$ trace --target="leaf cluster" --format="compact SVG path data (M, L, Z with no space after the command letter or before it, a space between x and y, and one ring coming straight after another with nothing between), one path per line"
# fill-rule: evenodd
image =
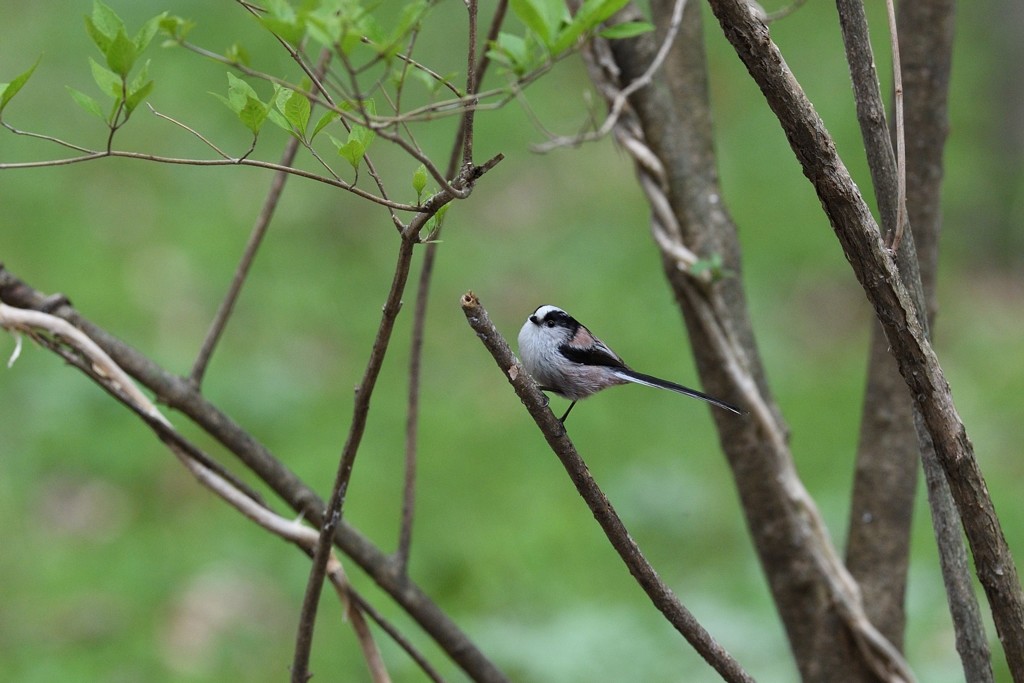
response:
M124 23L114 10L99 0L94 0L92 15L84 18L88 34L105 59L105 65L90 57L91 73L96 84L102 92L113 101L109 113L104 113L96 99L82 92L69 87L69 92L79 106L107 123L113 129L123 125L142 101L151 93L155 83L148 77L149 61L145 62L137 75L129 81L129 77L143 51L148 47L167 16L166 12L155 16L145 22L133 36L129 37Z
M557 0L510 0L510 8L528 30L523 36L502 31L491 47L489 56L518 76L522 76L571 49L627 4L629 0L585 0L574 15L570 15L564 2ZM653 26L646 22L628 22L603 29L599 34L608 38L628 38L653 30Z

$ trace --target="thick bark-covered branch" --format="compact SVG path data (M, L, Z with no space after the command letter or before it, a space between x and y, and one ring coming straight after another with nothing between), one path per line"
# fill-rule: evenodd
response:
M880 324L873 330L848 536L847 561L864 592L866 606L873 619L895 644L902 644L905 615L903 606L909 551L909 536L918 451L926 473L931 514L959 652L967 681L992 681L991 660L976 598L973 593L959 517L922 418L915 411ZM949 0L928 0L900 4L899 34L905 114L902 131L910 148L906 167L908 227L895 256L903 282L914 298L918 316L931 328L937 306L934 286L938 263L939 210L944 142L948 131L947 108L953 33L953 3ZM896 234L898 173L871 49L863 3L858 0L837 0L837 4L876 201L886 234Z
M1024 600L1017 571L963 423L952 400L951 391L911 297L901 281L898 269L864 200L837 153L831 137L770 38L768 29L751 11L749 4L735 0L708 0L726 36L733 45L780 122L805 173L813 185L852 268L885 331L891 349L930 434L960 513L975 561L978 577L986 593L1014 680L1024 680Z
M747 310L743 289L738 234L723 201L715 164L707 76L698 4L692 3L686 7L680 34L662 72L657 73L652 84L630 96L631 111L623 113L614 131L618 141L635 159L638 178L652 206L652 232L662 252L666 275L683 313L702 382L708 391L744 405L752 413L747 421L716 419L721 445L729 459L748 525L803 679L809 681L833 680L836 671L843 671L847 681L912 680L907 663L866 618L858 590L830 539L816 505L799 479L788 443L788 430L770 392ZM669 26L675 5L671 0L652 3L658 35L609 43L603 52L599 42L589 57L592 78L610 102L617 91L644 74ZM690 270L694 254L704 259L721 256L723 276L716 284ZM617 20L631 19L623 12Z
M918 469L919 449L911 398L890 353L881 325L875 324L872 333L853 488L846 556L847 566L862 588L866 610L881 631L902 650L905 622L904 601L909 561L909 541ZM851 77L856 107L878 209L886 235L896 235L899 214L898 171L889 131L862 0L836 0ZM904 283L914 295L919 317L925 311L914 239L907 233L899 242L897 257Z

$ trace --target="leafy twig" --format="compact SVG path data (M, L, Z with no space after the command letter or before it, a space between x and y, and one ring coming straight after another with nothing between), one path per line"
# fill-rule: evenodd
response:
M619 91L611 101L608 114L601 126L591 132L569 137L558 137L541 144L534 145L533 150L541 153L568 146L577 146L584 143L600 139L608 135L614 127L623 109L628 103L629 97L640 89L649 85L654 74L663 64L679 31L686 0L675 0L670 23L665 36L654 58L646 71Z

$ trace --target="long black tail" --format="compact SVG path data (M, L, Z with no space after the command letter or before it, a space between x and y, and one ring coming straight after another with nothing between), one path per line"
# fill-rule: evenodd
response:
M616 374L627 381L647 386L664 389L702 400L739 415L745 415L745 411L729 403L694 389L669 381L627 369L616 369Z

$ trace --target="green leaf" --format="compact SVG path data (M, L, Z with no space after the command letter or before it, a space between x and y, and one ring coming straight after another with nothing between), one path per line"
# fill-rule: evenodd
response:
M138 52L133 42L122 29L114 38L109 45L105 53L107 63L111 70L122 78L126 78L134 65Z
M153 80L149 80L129 91L125 104L129 116L134 110L151 92L154 86Z
M240 121L255 134L257 135L267 117L268 111L268 107L264 104L255 96L250 96L246 98L245 103L237 113Z
M435 240L444 222L446 214L451 206L451 203L443 205L425 224L424 228L427 232L427 241L431 241Z
M125 32L125 26L123 22L114 10L100 0L94 0L92 16L85 21L91 37L101 51L105 54L109 45L120 32Z
M654 30L654 26L648 22L637 21L633 22L626 22L603 29L599 34L603 37L611 40L632 38Z
M708 258L699 259L690 266L689 271L692 275L697 276L701 275L706 272L709 273L711 282L716 282L728 276L735 274L730 270L724 267L724 260L722 255L716 252L711 254Z
M311 106L309 101L306 96L296 91L288 90L288 94L281 110L288 122L292 124L299 133L304 134L308 123L311 112Z
M243 80L228 72L228 93L227 98L217 93L210 93L220 100L237 115L240 121L256 135L265 121L271 109L269 105L265 104L261 101L253 88Z
M322 115L318 121L309 137L310 141L328 125L338 118L339 114L335 111L329 110Z
M334 11L325 12L321 10L316 10L306 16L306 28L312 38L322 46L332 48L342 39L342 20L338 12Z
M289 134L301 140L302 139L296 132L292 125L276 108L268 107L267 114L267 119Z
M229 47L225 53L225 57L232 63L247 66L251 64L250 56L246 49L242 45L235 43Z
M41 58L37 58L35 64L27 70L15 77L10 83L0 84L0 114L17 93L25 84L29 79L38 65Z
M510 7L519 19L540 38L543 44L550 47L554 39L557 22L556 15L560 8L560 2L552 2L552 0L510 0Z
M127 96L125 100L126 114L126 118L132 113L143 100L147 97L154 87L154 83L148 76L150 60L147 60L140 71L132 81L127 90Z
M399 44L403 43L406 36L412 29L421 23L426 14L431 8L431 4L425 0L415 0L404 7L399 20L392 30L389 40L391 44Z
M157 32L161 27L168 14L167 11L153 17L143 24L132 40L138 53L142 53L148 46Z
M428 175L425 165L421 164L416 170L413 175L412 182L412 186L417 196L417 200L420 199L427 183Z
M333 136L329 136L337 148L338 154L347 160L352 165L353 169L358 169L359 164L369 145L375 137L375 133L369 129L359 125L354 125L349 133L347 140L343 143Z
M160 30L167 34L175 42L184 41L188 34L195 26L195 22L173 15L168 15L165 13L162 17L159 26Z
M571 48L582 35L594 29L617 12L626 4L629 0L586 0L573 17L571 22L559 32L558 36L551 47L552 53L559 54L565 50Z
M492 50L488 53L491 58L513 71L516 75L521 76L528 71L532 62L531 56L527 41L516 35L500 32L497 38L492 44Z
M102 121L106 122L106 118L95 99L71 87L66 87L77 104L85 111L96 116Z
M116 74L101 65L90 57L89 60L92 73L94 80L102 92L117 100L121 98L123 87L123 80Z
M305 25L297 22L289 22L270 16L262 16L257 19L262 25L275 35L291 45L297 45L301 43L305 33Z
M140 71L132 81L128 88L129 93L137 90L145 84L145 82L149 80L148 73L151 60L147 60Z
M229 85L228 88L228 100L232 109L237 113L245 106L250 98L258 100L258 96L254 89L245 81L244 81L228 71L227 76Z
M586 0L574 18L581 17L587 25L584 29L588 30L595 27L612 16L628 4L629 0Z
M265 0L263 4L266 11L273 17L287 21L296 21L296 14L294 8L285 0Z
M85 24L90 37L101 53L105 53L113 38L105 35L90 17L85 17Z
M258 18L261 24L269 30L287 42L296 45L301 42L305 34L305 22L299 19L294 9L284 0L265 0L264 5L267 12Z

